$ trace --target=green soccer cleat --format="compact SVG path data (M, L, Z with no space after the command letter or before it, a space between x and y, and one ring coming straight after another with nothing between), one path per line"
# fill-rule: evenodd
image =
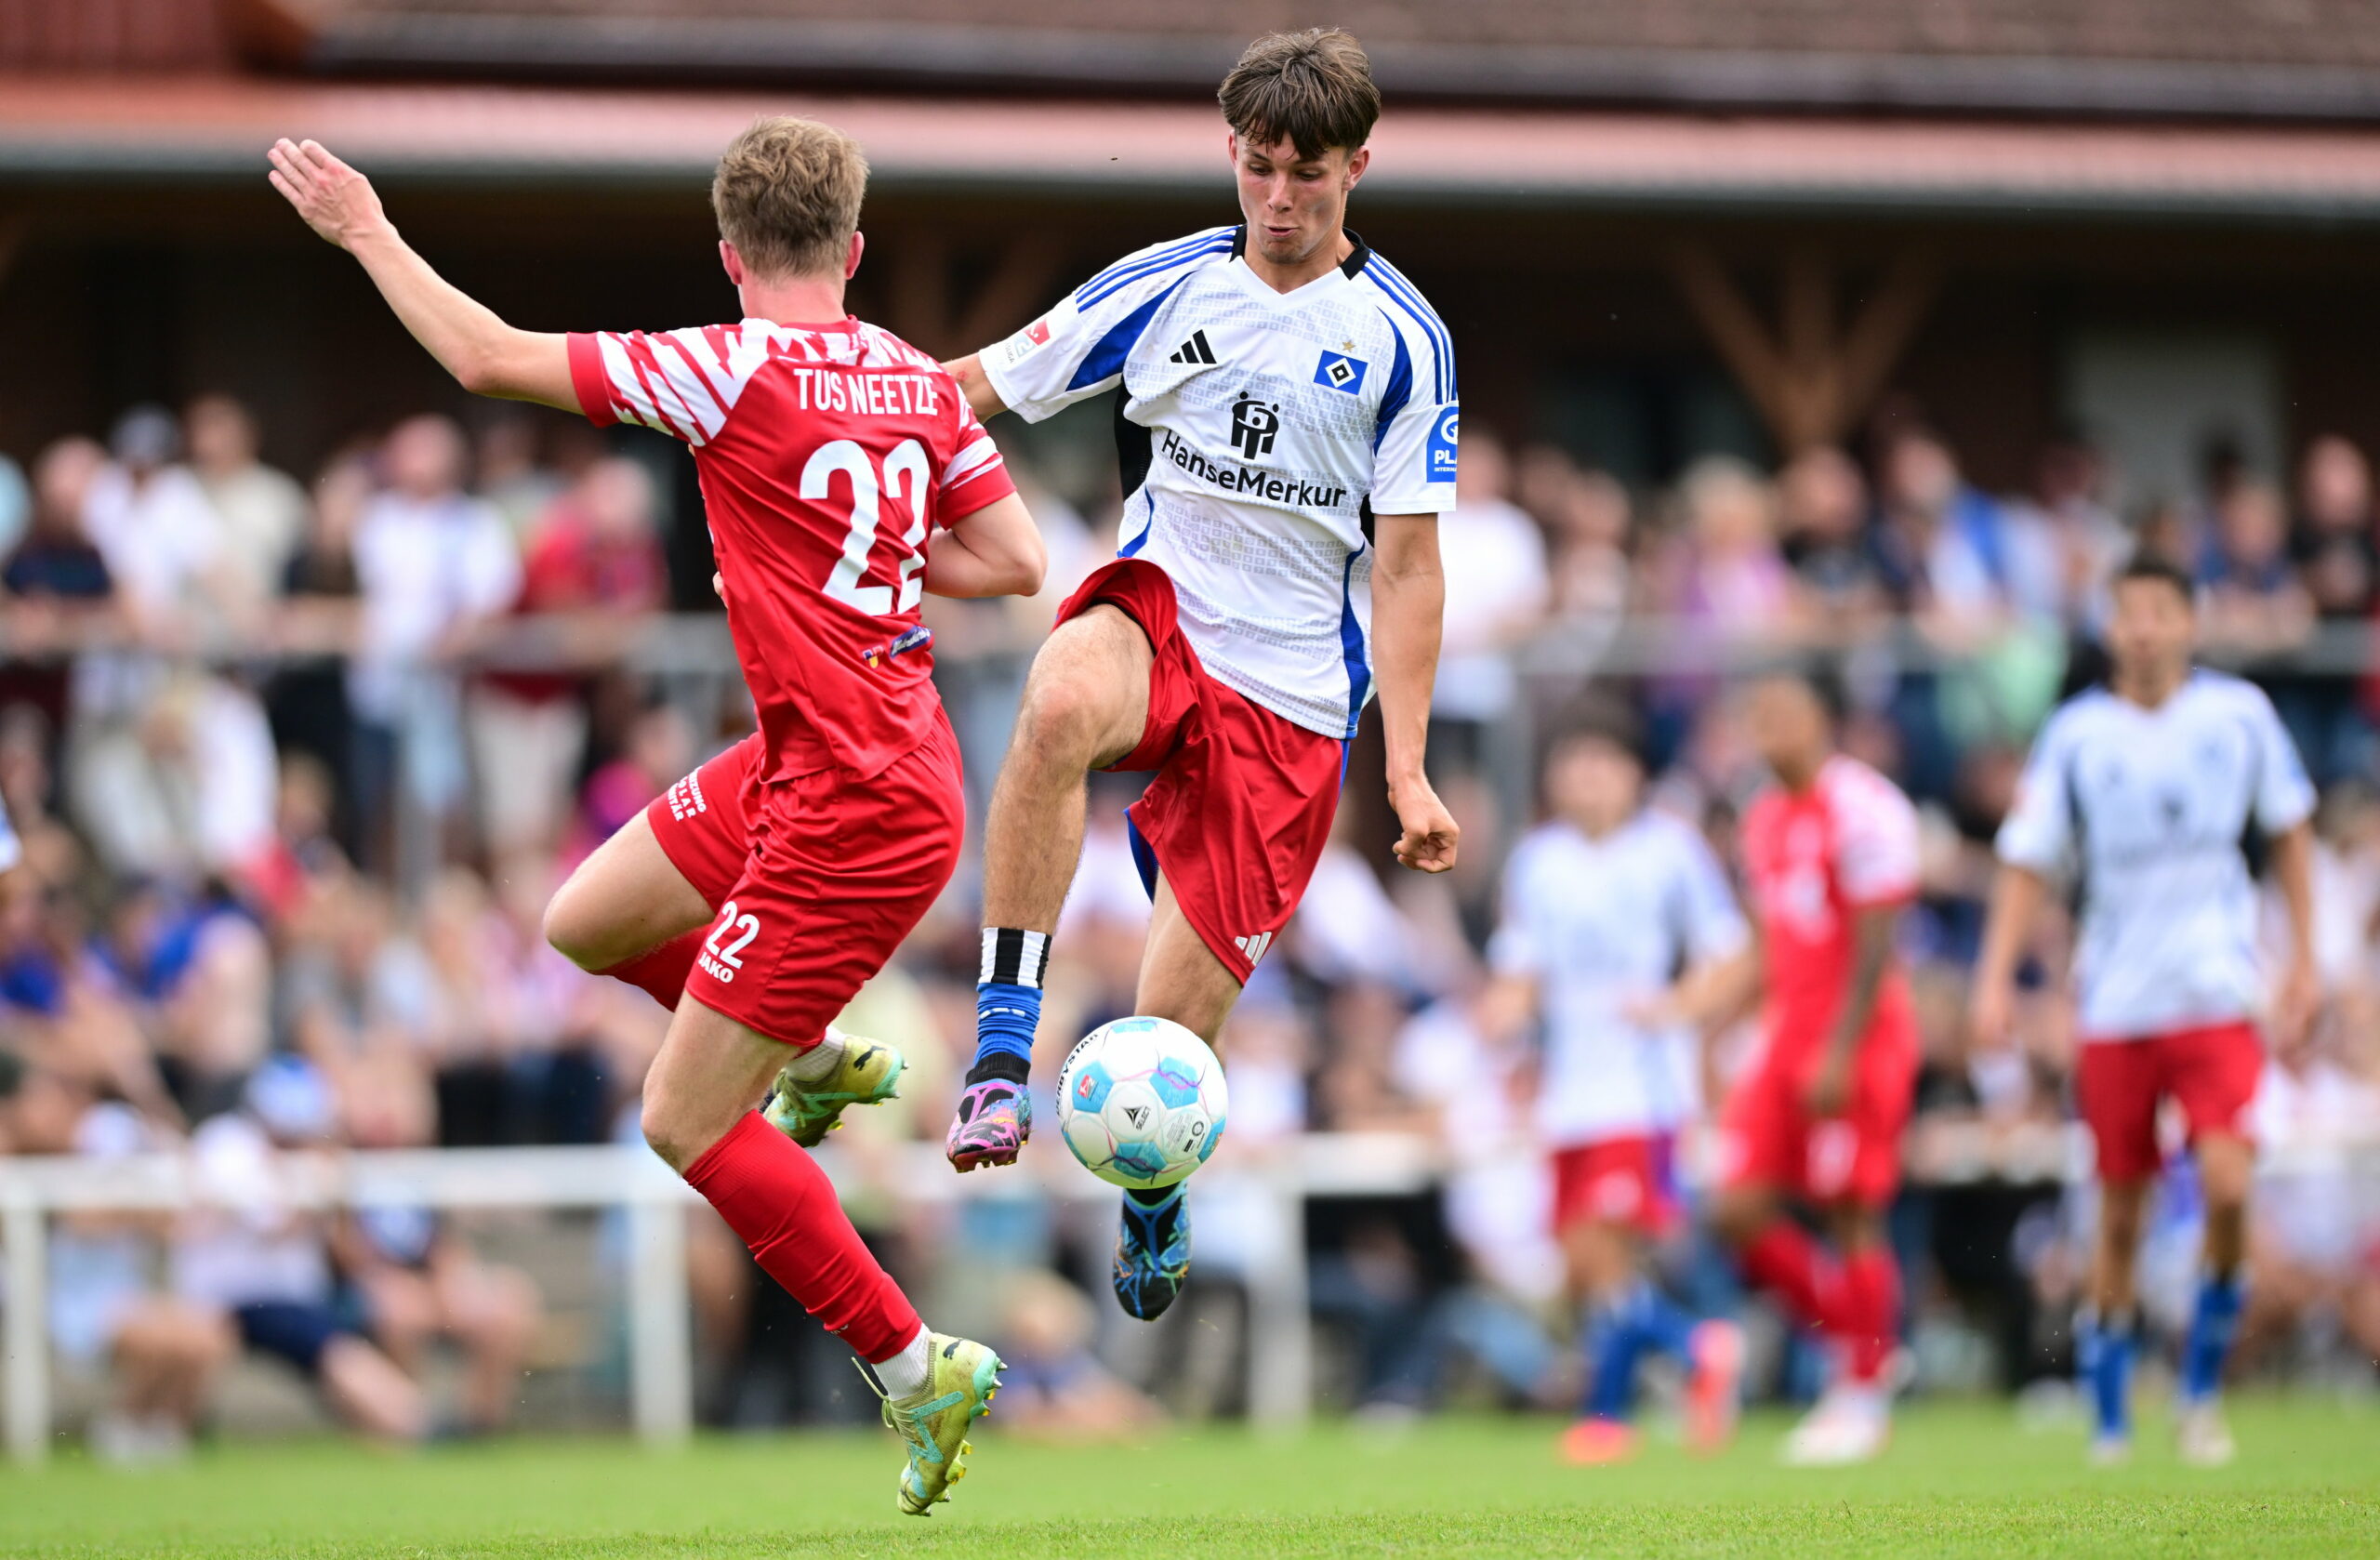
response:
M896 1400L885 1395L876 1371L863 1364L863 1373L883 1399L882 1421L903 1437L909 1453L897 1485L897 1505L905 1514L930 1515L932 1505L948 1500L947 1487L965 1478L972 1444L965 1438L974 1420L988 1414L1004 1364L989 1347L968 1340L931 1333L932 1366L927 1385L917 1394Z
M831 1075L822 1081L806 1083L792 1077L790 1064L778 1075L762 1112L768 1123L803 1148L815 1148L839 1124L842 1111L852 1104L877 1104L894 1097L906 1061L895 1048L879 1041L843 1034L830 1027L822 1044L840 1044L843 1057Z

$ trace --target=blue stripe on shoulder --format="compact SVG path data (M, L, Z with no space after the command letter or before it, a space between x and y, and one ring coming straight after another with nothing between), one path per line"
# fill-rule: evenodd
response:
M1077 295L1078 307L1089 308L1139 281L1172 269L1194 265L1214 255L1228 253L1232 245L1228 235L1201 240L1185 247L1176 246L1129 267L1119 268L1084 286Z
M1169 255L1187 252L1212 242L1215 233L1209 231L1169 242L1152 249L1124 258L1096 274L1077 289L1076 296L1078 301L1096 289L1128 271L1157 261Z
M1068 384L1068 390L1082 389L1121 372L1130 350L1146 329L1159 307L1186 278L1178 278L1117 323L1095 342L1081 361Z
M1413 287L1375 254L1368 259L1364 272L1383 294L1413 319L1432 346L1434 361L1433 389L1436 403L1445 404L1455 400L1450 339L1444 324Z
M1412 364L1403 332L1393 327L1392 332L1395 347L1395 358L1377 415L1373 448L1376 455L1395 417L1408 403L1412 385Z

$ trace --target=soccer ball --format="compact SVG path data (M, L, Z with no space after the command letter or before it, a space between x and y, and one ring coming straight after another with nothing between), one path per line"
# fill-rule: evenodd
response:
M1059 1128L1069 1148L1087 1169L1110 1183L1129 1188L1158 1188L1178 1183L1208 1159L1223 1132L1227 1101L1225 1081L1219 1062L1206 1043L1183 1026L1161 1018L1139 1016L1117 1020L1085 1036L1070 1055L1060 1077L1057 1107Z

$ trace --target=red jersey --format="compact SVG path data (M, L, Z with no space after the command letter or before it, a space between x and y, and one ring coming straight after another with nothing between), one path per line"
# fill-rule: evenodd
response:
M1846 997L1853 963L1852 913L1862 908L1907 902L1916 890L1919 863L1917 814L1905 794L1874 770L1846 756L1829 758L1807 791L1770 788L1754 800L1741 826L1742 850L1765 949L1768 1044L1779 1056L1805 1053L1821 1046ZM1913 1037L1913 1017L1905 979L1897 968L1886 971L1869 1036Z
M870 778L926 741L939 713L927 632L919 620L929 535L1014 491L998 453L953 379L935 360L879 328L850 318L829 326L789 326L760 320L658 334L574 334L567 338L574 383L583 410L598 426L628 420L671 434L693 447L740 664L757 707L768 781L839 767Z

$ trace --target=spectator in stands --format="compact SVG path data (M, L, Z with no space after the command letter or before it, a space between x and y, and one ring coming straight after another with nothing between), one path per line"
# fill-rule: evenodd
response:
M1868 528L1867 484L1858 469L1842 450L1831 445L1814 445L1793 457L1778 475L1780 552L1792 575L1797 593L1796 616L1811 631L1831 639L1873 628L1889 605L1886 582Z
M528 1352L542 1321L543 1302L535 1284L520 1269L481 1260L448 1218L430 1207L380 1201L348 1210L332 1223L331 1248L344 1300L341 1309L361 1318L365 1335L415 1381L422 1382L429 1349L441 1340L454 1342L464 1359L461 1427L470 1434L498 1432L510 1422ZM378 1092L350 1102L347 1136L354 1147L370 1150L422 1148L432 1144L432 1106L426 1089Z
M52 733L65 730L70 717L70 679L90 675L62 661L44 662L33 658L70 648L86 635L104 633L116 620L113 586L102 555L89 538L83 522L84 504L93 481L106 464L105 450L90 440L71 437L47 445L34 464L33 514L24 533L0 566L0 590L6 591L9 644L25 659L0 669L0 701L39 708Z
M218 892L189 894L152 880L129 884L112 912L103 936L94 940L86 968L145 1036L161 1075L186 1117L198 1121L236 1105L244 1081L266 1052L271 1038L271 965L265 935L249 916Z
M84 498L84 528L104 558L142 643L167 652L185 652L213 638L246 631L255 626L254 613L231 586L220 523L197 476L179 461L182 434L175 417L162 407L143 404L124 414L110 435L111 462L93 476Z
M1584 633L1598 643L1607 636L1629 605L1632 588L1633 512L1627 489L1605 471L1582 471L1567 455L1553 445L1538 444L1525 451L1517 463L1514 498L1540 523L1551 541L1552 611L1565 634Z
M389 892L371 879L350 877L331 881L313 900L298 940L286 951L279 971L278 1006L290 1049L310 1064L338 1103L355 1101L395 1079L426 1079L437 1042L440 990L420 945L402 933Z
M563 479L540 459L540 434L549 416L516 403L482 408L485 419L479 424L474 457L474 488L481 498L495 509L515 538L525 548L538 519L563 491Z
M1109 1371L1092 1352L1093 1315L1080 1291L1054 1274L1029 1268L1012 1276L998 1340L1008 1373L1003 1378L1003 1416L1011 1419L1010 1432L1052 1441L1106 1443L1161 1427L1166 1417L1159 1406Z
M1511 712L1517 688L1507 653L1536 631L1550 609L1552 591L1544 536L1537 523L1511 499L1511 468L1502 443L1475 418L1466 431L1455 508L1441 522L1450 544L1442 550L1447 597L1440 657L1431 711L1433 753L1448 763L1476 768L1484 730Z
M216 517L223 589L235 601L242 623L254 625L263 605L280 595L287 562L299 539L307 508L306 493L293 478L258 459L259 434L252 413L231 395L208 394L192 401L184 412L184 429L194 475Z
M149 1274L151 1250L165 1222L148 1213L63 1212L54 1219L47 1246L49 1340L60 1362L73 1371L112 1368L115 1384L108 1406L95 1415L88 1432L93 1453L105 1461L136 1465L177 1460L187 1454L213 1376L236 1349L236 1338L219 1311L153 1292ZM170 1133L122 1103L102 1100L86 1081L14 1064L0 1051L0 1152L70 1156L88 1161L113 1160L173 1146Z
M2109 611L2104 584L2136 545L2133 535L2102 499L2106 464L2096 447L2078 435L2061 434L2044 443L2036 460L2032 493L2010 507L2015 523L2027 534L2045 540L2056 562L2056 608L2069 629L2096 633Z
M2253 480L2234 483L2217 505L2213 546L2198 570L2203 599L2202 617L2207 641L2253 655L2286 650L2302 641L2312 620L2312 602L2289 559L2287 524L2280 497L2270 487Z
M33 494L22 468L6 454L0 454L0 558L14 549L30 524L33 506Z
M638 622L663 609L668 596L667 570L656 534L654 483L642 464L613 456L591 464L567 493L547 508L532 532L512 613L547 629L544 650L558 665L598 671L614 665ZM469 717L483 837L492 855L550 849L578 776L589 724L586 678L563 672L496 671L482 675L470 692Z
M316 478L305 530L284 570L273 643L290 658L276 668L265 688L273 730L285 753L302 753L320 762L331 779L335 832L350 859L362 859L364 838L352 775L356 747L348 699L348 674L342 659L357 641L361 591L354 550L355 528L373 491L372 469L365 459L349 453L329 460Z
M170 1252L174 1290L181 1299L227 1315L246 1348L281 1359L317 1386L329 1408L348 1426L374 1439L398 1443L421 1441L430 1429L426 1406L417 1386L337 1308L322 1220L294 1204L288 1189L305 1169L304 1158L333 1141L338 1118L330 1085L308 1063L284 1057L259 1070L247 1086L242 1109L215 1117L199 1128L192 1142L192 1177L198 1204L181 1221Z
M1666 606L1708 632L1752 637L1773 634L1787 628L1793 605L1792 577L1777 546L1777 508L1774 491L1749 465L1728 456L1707 456L1689 468L1681 480L1677 495L1683 531L1681 565Z
M385 488L372 497L357 519L352 552L364 605L358 651L350 665L348 690L357 747L349 779L364 819L379 824L394 776L409 804L442 823L464 793L468 778L454 668L518 597L522 575L518 550L496 510L461 491L466 449L459 428L445 417L424 416L399 424L380 452ZM393 862L393 845L368 853L377 863Z
M2380 538L2376 536L2372 470L2364 454L2348 440L2332 433L2311 441L2301 460L2289 553L2317 618L2324 624L2364 625L2380 603ZM2373 738L2350 678L2311 675L2273 690L2275 701L2318 784L2368 767Z
M561 866L565 874L678 779L691 771L699 758L693 734L683 716L673 707L655 703L640 711L629 725L618 755L598 768L579 789L562 853Z

